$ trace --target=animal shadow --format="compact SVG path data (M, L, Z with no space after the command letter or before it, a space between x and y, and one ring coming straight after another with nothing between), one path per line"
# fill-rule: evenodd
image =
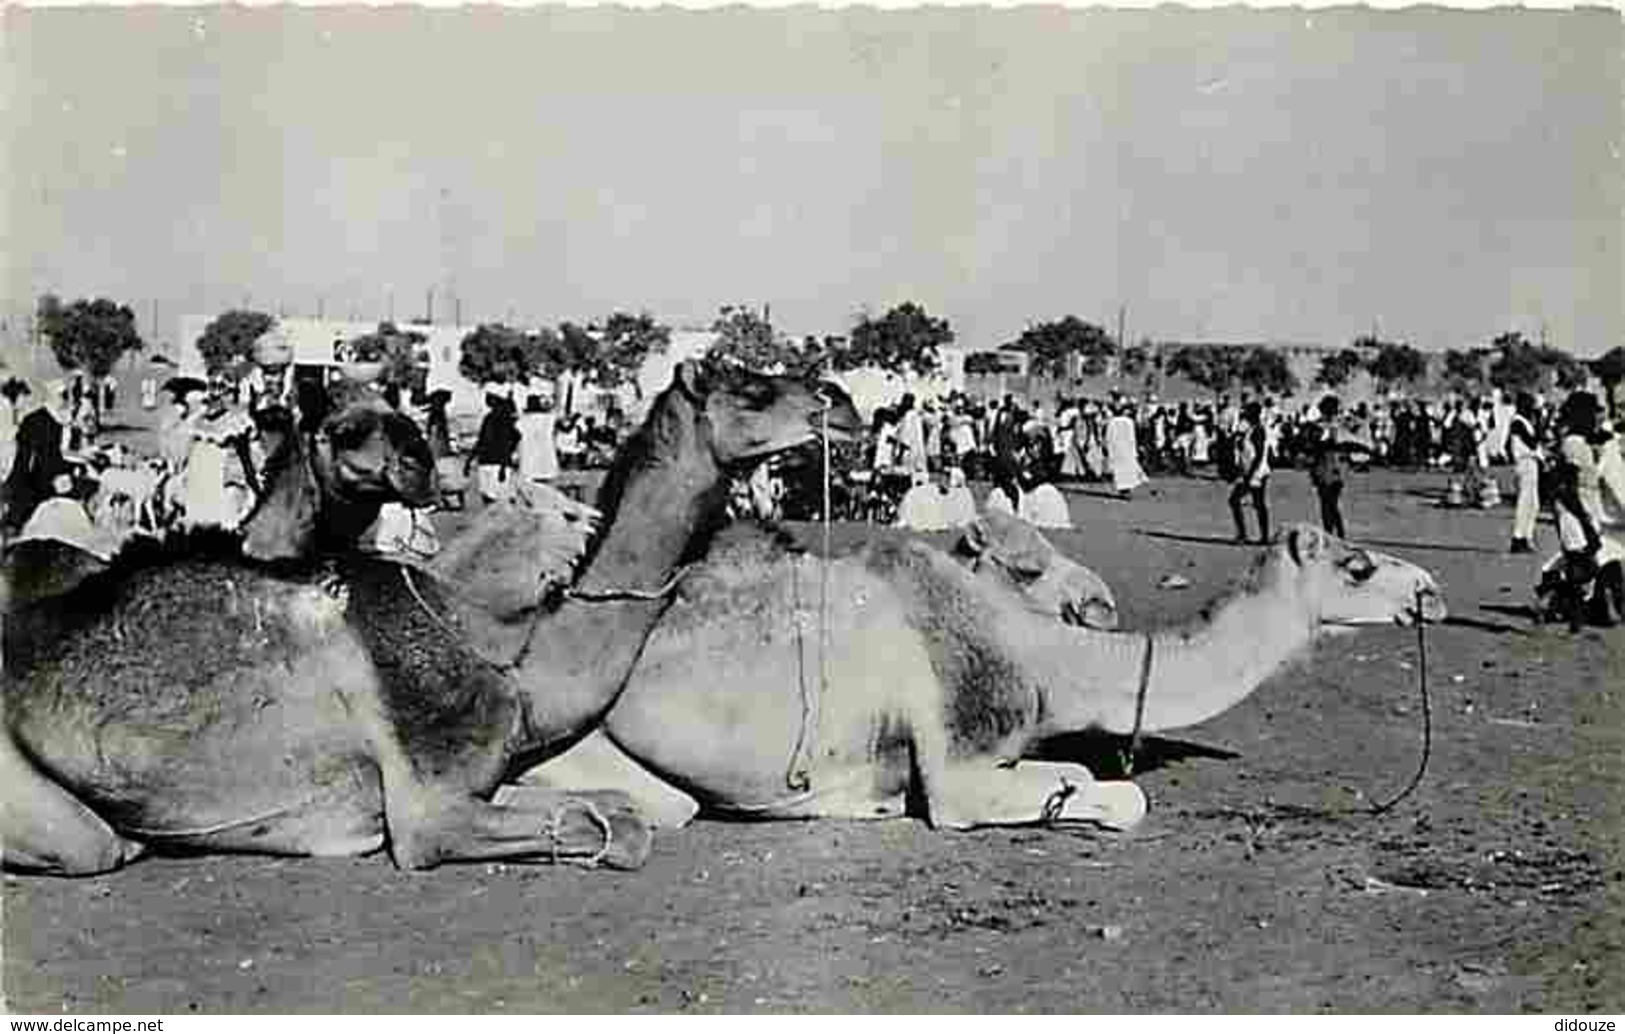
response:
M1171 764L1195 758L1203 758L1228 761L1242 756L1239 752L1171 738L1156 736L1141 736L1136 758L1129 759L1129 737L1098 730L1087 730L1048 737L1030 748L1025 755L1035 760L1072 762L1084 765L1099 779L1119 779L1154 771Z

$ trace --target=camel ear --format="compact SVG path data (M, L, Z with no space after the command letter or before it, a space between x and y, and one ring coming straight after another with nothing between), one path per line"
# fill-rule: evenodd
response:
M702 361L690 359L680 362L675 371L674 382L691 400L698 401L702 399L708 394L711 377L710 372Z
M1286 538L1289 554L1299 566L1306 566L1310 563L1319 559L1329 548L1329 540L1325 533L1318 528L1305 524L1297 524L1288 531Z
M314 541L319 503L319 490L314 474L299 445L290 443L289 447L299 451L274 475L275 480L243 525L242 553L249 558L265 562L300 559L307 555ZM292 437L296 443L299 437L296 432Z

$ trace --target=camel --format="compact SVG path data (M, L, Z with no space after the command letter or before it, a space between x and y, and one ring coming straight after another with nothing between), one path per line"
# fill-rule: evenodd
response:
M302 855L361 855L386 847L400 869L422 869L449 861L574 859L624 868L641 866L650 848L650 828L624 795L517 786L491 798L507 772L564 748L612 707L650 629L671 602L670 582L709 539L724 512L726 476L741 466L828 433L847 434L862 425L848 397L829 386L688 361L620 453L599 498L610 523L589 547L581 573L567 591L506 626L422 571L351 551L300 576L213 557L156 565L69 598L80 619L54 637L39 637L3 683L7 736L0 754L0 823L7 867L73 875L107 871L155 848ZM346 499L332 513L321 509L320 471L347 471L355 458L319 441L295 496L250 517L245 543L256 559L308 557L318 536L348 534L357 518Z
M1236 705L1320 638L1362 626L1443 620L1447 608L1431 575L1408 562L1346 543L1308 525L1296 525L1262 556L1235 590L1215 601L1191 624L1143 633L1072 627L1035 612L1011 593L919 542L882 544L829 565L826 672L819 676L816 561L747 544L750 555L716 555L690 574L646 645L625 691L605 719L601 735L523 777L527 784L621 787L662 825L681 826L697 811L757 819L875 819L901 816L911 800L934 827L955 829L1062 819L1127 830L1146 814L1146 798L1131 781L1097 781L1082 765L1023 759L1040 738L1093 729L1119 734L1162 731L1197 724Z

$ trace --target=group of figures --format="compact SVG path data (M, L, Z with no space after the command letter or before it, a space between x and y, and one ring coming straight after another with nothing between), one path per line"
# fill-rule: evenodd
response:
M1346 628L1441 619L1438 585L1421 568L1302 526L1290 528L1198 623L1160 631L1118 631L1110 591L1018 520L993 513L972 524L954 555L913 540L876 543L839 559L810 556L774 530L723 522L729 479L820 436L856 436L863 427L847 395L827 384L690 361L619 449L593 509L557 497L549 507L489 506L429 564L359 552L353 545L386 503L425 506L435 497L434 457L417 424L371 392L337 400L313 428L285 411L265 422L267 456L254 505L233 536L195 537L61 572L61 558L6 555L0 834L6 867L63 874L98 873L167 849L342 856L386 849L401 868L489 858L641 865L656 826L679 826L700 809L756 818L887 818L913 812L940 829L1048 821L1131 828L1146 814L1146 798L1131 781L1097 781L1084 765L1026 758L1041 737L1093 728L1123 735L1190 725L1227 710L1317 638Z

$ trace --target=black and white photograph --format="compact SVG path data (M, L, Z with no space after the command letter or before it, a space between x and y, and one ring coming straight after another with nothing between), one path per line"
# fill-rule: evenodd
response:
M0 1009L40 1017L368 1014L1406 1014L1591 1018L1625 1012L1625 36L1617 8L1272 7L28 6L0 7Z

